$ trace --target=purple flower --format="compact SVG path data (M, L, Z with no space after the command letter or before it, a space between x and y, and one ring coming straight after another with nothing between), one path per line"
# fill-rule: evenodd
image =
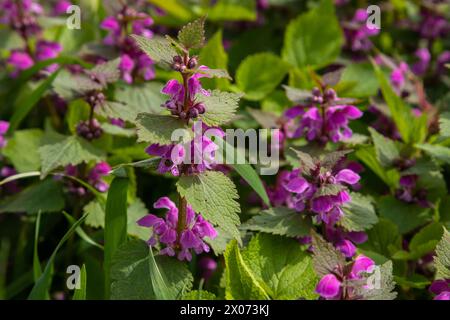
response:
M421 14L422 14L422 20L420 26L420 36L429 39L434 39L440 37L445 37L450 31L450 25L446 18L437 14L431 10L423 10Z
M316 168L309 170L312 172L302 174L299 169L295 169L288 175L286 175L283 184L284 188L293 194L290 207L295 209L300 212L306 210L316 213L317 222L323 221L326 225L332 225L339 220L343 213L341 206L345 203L351 200L350 196L346 190L344 184L352 185L357 183L360 178L358 174L349 169L343 169L336 172L331 171L321 170L320 165L316 164ZM341 190L334 194L324 195L320 194L320 191L333 185L338 186Z
M202 272L202 273L201 277L205 279L206 282L212 275L217 268L217 262L213 259L209 257L205 256L203 256L199 261L198 266L199 264L199 268Z
M438 56L437 60L437 64L436 69L438 74L443 74L446 72L448 72L448 68L444 65L450 62L450 51L444 51Z
M415 52L415 56L419 59L412 67L412 71L417 75L420 76L424 74L427 70L428 69L431 58L430 51L426 48L420 48Z
M183 85L177 80L173 79L168 81L161 91L164 94L168 95L171 98L165 102L162 106L166 108L174 115L176 115L183 119L197 118L201 114L205 113L205 108L204 104L200 102L196 103L196 95L199 94L206 96L210 95L209 91L203 89L199 79L203 77L209 77L209 76L200 72L197 72L188 79L188 92L186 93ZM207 70L207 66L200 66L198 70ZM187 96L187 110L185 103L185 93Z
M72 4L70 1L66 0L58 0L54 6L53 9L53 15L57 16L58 15L62 15L66 14L66 12L69 6L73 5Z
M103 177L108 175L111 170L111 169L110 165L106 162L101 162L97 164L96 164L90 171L88 175L88 183L94 186L97 190L101 192L105 192L108 190L109 186L106 182L102 180Z
M9 128L9 122L1 120L0 121L0 148L2 148L7 145L6 144L7 142L5 137L4 137Z
M155 77L154 66L154 62L144 53L140 50L133 39L127 36L126 31L131 29L132 33L149 38L153 38L153 32L149 29L153 24L153 20L147 14L138 12L129 7L125 7L115 16L109 16L102 21L100 27L109 32L103 41L106 45L113 46L120 52L120 59L119 69L121 70L124 81L128 83L133 83L136 78L140 77L146 80L150 80Z
M433 300L450 300L450 279L447 279L443 280L437 280L433 282L429 288L429 292L436 294L436 295Z
M20 70L21 71L27 69L34 65L34 62L32 58L28 53L17 50L13 50L7 60L7 63L12 66L14 70L12 74L13 77L17 76Z
M355 52L367 52L372 48L372 44L369 38L379 34L379 29L372 29L368 28L366 22L368 17L367 13L365 9L358 9L355 13L353 18L350 23L344 25L344 32L346 39L346 47Z
M322 94L317 87L313 91L313 104L308 106L295 106L289 109L285 112L284 117L290 120L300 118L298 126L293 128L291 123L287 133L288 138L295 138L304 137L309 141L317 141L324 143L330 140L333 142L343 141L352 137L352 131L349 127L349 121L360 118L363 114L357 107L350 105L339 105L339 99L333 89L328 89ZM326 105L332 102L333 106Z
M398 93L401 89L404 86L405 82L406 73L407 73L409 69L408 65L404 62L401 62L391 73L390 77L391 83Z
M327 299L331 299L336 297L340 294L341 286L341 281L338 280L335 275L331 274L326 274L328 275L323 276L319 282L316 287L316 292L322 297Z
M164 208L168 210L164 219L158 217L152 214L148 214L136 222L141 226L152 228L152 234L147 243L151 246L155 246L158 241L166 246L159 253L171 256L177 255L178 260L186 260L190 261L192 258L192 250L196 253L209 252L210 248L204 241L205 236L213 240L218 234L213 226L200 215L195 213L190 205L187 206L185 228L181 232L178 240L177 230L179 214L178 209L174 203L167 197L162 197L155 202L154 207L156 209Z

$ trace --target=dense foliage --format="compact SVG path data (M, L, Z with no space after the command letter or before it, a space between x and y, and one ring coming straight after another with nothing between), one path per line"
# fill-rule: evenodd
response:
M0 299L326 299L333 300L450 299L450 199L447 186L450 182L450 2L443 0L414 1L410 0L380 1L375 8L365 1L335 0L222 0L74 1L0 0L0 198ZM252 150L250 133L246 145L233 144L235 133L255 132L256 153Z

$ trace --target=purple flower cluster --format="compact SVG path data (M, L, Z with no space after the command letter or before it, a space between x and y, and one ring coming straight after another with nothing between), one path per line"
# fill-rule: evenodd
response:
M187 93L182 83L174 79L168 81L161 91L163 93L170 96L170 99L165 102L162 106L168 109L172 115L176 115L183 119L194 119L205 112L205 105L201 102L196 102L196 95L199 94L206 96L210 95L209 91L203 89L199 79L208 75L200 72L195 72L187 81ZM183 72L183 70L192 69L198 65L195 57L190 58L186 65L183 62L181 56L174 56L173 69ZM202 71L208 70L207 66L200 66L197 70ZM194 58L196 60L192 62Z
M364 232L356 232L352 231L352 232L343 231L342 229L335 226L326 225L325 230L325 238L335 246L340 252L344 254L345 257L350 258L354 256L356 252L356 246L353 244L359 244L363 243L367 241L367 234Z
M85 180L92 186L100 192L106 192L110 186L103 179L103 177L107 176L111 170L110 165L106 162L98 162L94 167L90 169L86 176L83 175L79 167L72 165L66 166L65 170L65 174L79 178ZM88 193L86 188L73 181L69 181L67 184L67 188L70 193L80 196L84 196Z
M117 15L108 17L103 20L101 24L101 28L108 31L108 35L104 39L104 44L117 48L120 53L120 59L119 69L121 70L123 80L131 84L136 78L140 77L146 80L150 80L155 77L155 73L152 60L143 52L139 49L132 38L128 37L128 31L131 27L132 34L140 35L149 38L153 38L153 33L149 27L153 25L153 19L145 13L139 12L125 5Z
M363 280L362 273L371 273L375 264L373 260L363 255L358 255L351 264L351 268L345 268L341 266L337 266L333 272L322 277L316 287L316 292L323 298L328 300L353 299L358 299L359 297L355 294L354 289L351 284L354 281Z
M202 135L198 142L196 138L185 144L179 144L165 145L153 144L146 148L146 152L150 155L161 157L161 160L158 167L158 172L163 173L169 172L174 176L178 176L181 174L191 175L213 169L215 163L215 153L218 149L218 147L211 139L204 135Z
M433 300L450 300L450 279L446 279L444 280L437 280L433 282L429 288L430 292L436 295Z
M379 34L379 29L374 28L372 29L368 28L366 23L368 15L365 9L357 9L350 23L344 25L344 32L346 39L346 47L354 52L367 52L372 48L372 44L369 38Z
M288 191L292 193L292 205L295 210L301 212L305 211L315 213L317 222L322 222L328 225L334 225L340 218L343 214L341 206L351 200L350 195L343 184L354 185L359 181L360 177L357 173L349 169L343 169L337 172L321 170L320 164L318 165L308 173L304 172L302 173L300 169L295 169L286 176L283 186ZM321 195L323 190L327 188L333 188L338 191L325 195Z
M289 138L305 137L309 141L317 141L323 144L329 141L338 142L352 137L352 131L349 127L349 121L360 118L363 114L356 106L344 104L339 104L340 97L338 98L335 91L331 88L327 89L322 93L319 88L314 88L312 92L312 105L305 106L301 105L294 106L286 111L284 115L287 119L292 120L300 117L298 124L294 126L293 132L289 132Z
M164 219L152 214L146 215L137 222L140 226L152 228L152 234L147 243L151 246L155 246L158 241L166 246L160 252L160 254L172 256L176 255L179 260L185 260L190 261L192 258L192 249L198 254L205 252L209 252L210 248L204 241L205 236L213 240L217 236L217 232L212 225L199 214L195 213L190 205L187 205L185 227L177 237L177 230L179 214L177 206L167 197L163 197L154 202L154 208L159 209L164 208L168 210Z
M9 122L1 120L0 121L0 149L6 146L7 140L6 140L5 136L9 128Z
M81 121L81 122L77 124L76 131L78 135L88 140L89 141L100 138L103 132L101 125L98 121L97 119L93 118L91 120Z
M2 14L0 17L0 23L8 25L13 30L17 32L21 36L25 43L25 47L12 50L7 60L12 69L11 77L16 77L21 71L29 68L34 65L37 61L42 61L57 57L62 50L61 44L55 42L47 41L42 39L41 32L42 28L39 25L37 19L39 15L43 14L43 8L36 2L32 0L15 1L9 0L0 1L0 7ZM58 64L53 64L44 69L48 72L53 73L57 68ZM30 43L31 37L36 37L36 43L33 51Z
M404 175L400 178L399 183L399 188L396 190L395 195L398 199L408 203L415 203L423 207L427 208L431 205L427 199L427 190L417 187L418 176L414 174L410 174L408 175Z
M438 38L445 38L450 32L450 24L446 18L438 13L434 10L429 10L424 8L421 13L422 18L420 23L419 30L421 37L432 40Z

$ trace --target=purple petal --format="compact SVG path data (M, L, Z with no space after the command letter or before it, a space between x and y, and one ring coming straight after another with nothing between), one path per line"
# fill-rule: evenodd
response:
M316 292L321 296L325 298L333 298L337 296L339 294L341 282L332 274L328 274L321 278L321 279L317 285L316 288Z
M339 182L343 182L347 183L351 185L356 183L360 180L360 176L356 173L349 169L344 169L340 171L339 171L337 175L336 176L336 181Z

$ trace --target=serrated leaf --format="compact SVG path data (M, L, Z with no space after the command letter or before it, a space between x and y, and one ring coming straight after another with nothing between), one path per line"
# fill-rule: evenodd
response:
M310 256L301 250L299 245L296 240L265 234L258 234L252 238L247 247L243 250L242 255L244 261L271 299L283 300L298 299L314 299L318 296L314 291L318 279L314 272L312 260Z
M312 101L312 96L311 92L312 91L299 89L283 85L284 88L287 96L289 100L297 104L306 105L310 104Z
M325 85L331 87L335 87L333 86L337 85L341 78L344 70L346 70L343 68L341 68L335 71L329 72L324 75L323 74L322 80Z
M45 213L48 212L57 212L63 209L65 202L61 184L50 178L30 186L23 190L19 193L9 197L5 197L0 203L0 213L8 212L13 213L19 213L26 212L30 214L41 212Z
M235 200L239 197L234 183L226 176L221 172L207 171L201 174L190 176L182 176L177 183L177 189L180 195L186 198L187 202L191 205L195 212L199 213L210 222L219 226L236 239L240 239L240 235L237 226L241 223L238 214L240 211L239 203Z
M307 236L309 233L312 226L311 221L304 217L299 213L291 209L283 207L276 207L265 210L251 218L241 226L242 229L247 230L263 232L278 235L283 235L289 237L294 237Z
M343 205L344 216L341 218L340 223L346 230L351 231L363 231L370 228L378 222L378 218L376 214L375 210L369 198L360 194L356 193L351 193L351 201Z
M393 165L395 160L400 159L400 153L394 141L390 139L385 137L372 128L368 128L372 138L374 144L377 157L383 167L389 167Z
M432 157L444 162L448 164L450 164L450 148L443 146L439 145L425 144L416 144L416 147L424 151Z
M210 96L206 96L198 97L198 100L204 103L206 111L201 117L202 121L204 121L207 125L212 126L217 126L223 124L230 121L235 114L236 110L239 106L239 99L243 95L229 92L224 92L217 90L213 90L215 91L211 91Z
M96 80L103 88L107 87L108 83L113 83L119 80L120 76L119 63L120 65L120 58L117 58L113 60L98 64L92 69L86 71L87 75Z
M154 37L150 39L142 36L136 35L130 35L136 42L139 47L155 62L163 65L164 66L169 66L172 62L173 57L178 54L176 51L167 39L159 37Z
M313 230L312 231L311 236L312 234L313 258L314 268L319 277L322 277L330 273L333 273L336 269L336 267L341 267L345 265L345 259L342 253L335 248L332 244L326 241L318 234Z
M450 137L450 112L444 112L446 113L442 113L439 118L439 123L440 133L443 137L448 138Z
M298 158L300 164L300 168L304 174L309 174L310 171L316 168L316 164L313 157L306 153L299 150L293 149Z
M239 299L240 300L246 299L247 300L266 300L270 298L267 293L256 278L244 260L241 254L236 241L232 240L228 245L224 255L226 268L225 273L226 283L225 298L233 300Z
M441 240L436 247L436 255L434 259L435 264L436 268L436 279L450 279L450 234L445 228L443 236Z
M314 197L316 198L322 196L329 196L336 195L340 192L347 189L345 186L336 184L327 184L323 185L315 192Z
M178 35L178 39L183 46L187 49L197 49L203 46L205 39L205 32L204 27L205 19L201 18L187 24L179 31Z
M271 53L260 53L249 56L241 62L236 72L236 83L239 89L245 92L245 98L249 100L260 100L273 91L283 79L289 70L289 65L277 56Z
M319 6L301 15L290 22L286 29L284 40L284 46L282 50L282 56L285 61L298 68L304 68L308 66L315 68L320 68L334 61L338 56L344 41L343 34L334 11L334 3L330 0L322 0ZM325 29L322 21L327 21Z
M205 290L193 290L188 293L182 296L181 300L216 300L217 298L215 294Z
M9 159L19 173L40 170L40 164L38 150L43 133L41 129L27 129L25 130L15 131L12 137L8 139L8 143L2 150L3 155Z
M180 141L172 141L172 135L176 129L184 129L183 142L189 141L192 136L192 131L187 127L186 123L179 119L179 118L167 115L160 115L145 113L139 113L136 119L136 123L138 138L138 142L158 143L162 145L172 144Z
M39 152L41 160L42 172L42 177L44 177L53 170L59 167L62 167L70 164L75 165L83 162L96 161L102 160L103 154L102 152L83 139L76 136L63 137L65 138L63 140L53 144L47 144L39 148Z
M332 170L338 163L341 160L348 154L352 152L354 150L339 150L341 151L336 151L325 154L320 161L321 167L327 168L328 170Z
M229 71L227 71L223 69L210 69L202 70L198 69L196 72L207 75L210 77L221 78L225 78L229 80L231 80L231 78L228 72Z
M365 286L361 286L356 292L363 297L364 300L391 300L396 299L397 293L393 291L395 288L395 283L393 279L392 269L393 270L392 262L389 261L378 267L380 271L377 271L367 279L369 287ZM379 272L378 276L377 272Z
M151 257L150 248L144 241L138 240L133 240L126 243L119 248L113 258L111 272L112 283L111 288L111 299L142 300L155 299L160 292L155 292L155 283L151 282L154 275L151 270ZM181 297L184 291L188 291L192 286L193 277L184 264L176 259L165 256L156 256L155 258L157 267L161 274L166 286L171 299L175 299Z
M247 108L247 111L258 123L263 128L269 129L274 128L278 128L277 119L277 115L273 113L266 111L261 110L259 109Z
M396 199L392 196L383 196L378 200L376 204L379 210L380 216L384 217L392 221L398 226L400 233L404 234L410 231L423 224L431 218L431 213L429 208L423 208L417 205L413 204L409 204Z

